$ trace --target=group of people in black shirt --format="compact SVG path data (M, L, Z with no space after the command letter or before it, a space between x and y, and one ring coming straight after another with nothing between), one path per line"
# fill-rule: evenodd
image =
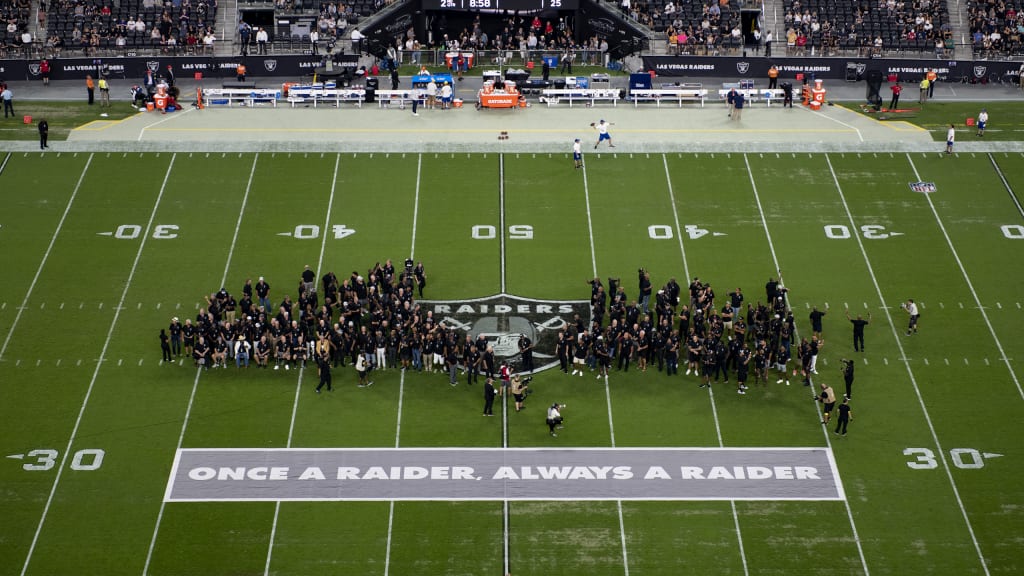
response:
M230 361L240 368L248 367L250 363L262 368L289 369L314 361L320 367L355 365L362 355L367 370L389 367L423 367L423 351L434 352L438 342L451 340L443 326L416 305L413 294L422 295L428 281L423 264L407 259L403 269L397 271L390 260L374 264L365 275L355 272L340 281L332 271L324 275L317 284L315 272L307 265L300 275L294 302L289 294L283 296L276 308L271 306L271 286L262 276L255 284L247 278L238 298L224 288L206 297L206 304L193 319L172 318L169 328L161 331L161 342L166 362L174 356L190 356L196 366L205 368L226 367Z
M815 359L823 344L820 335L820 320L824 313L816 310L818 328L810 339L795 340L795 319L785 297L787 290L777 279L770 278L765 287L765 300L750 304L740 288L727 293L722 305L711 285L695 277L686 292L673 277L656 293L652 304L650 273L642 268L638 270L638 299L629 299L621 280L609 277L607 291L600 278L590 279L592 320L589 327L579 318L560 332L556 348L562 372L583 376L585 366L599 378L606 377L612 368L627 372L631 365L642 371L654 367L671 375L678 374L680 362L685 364L687 373L701 377L701 388L723 379L729 384L731 371L735 373L738 393L745 394L750 375L754 384L767 385L771 368L778 372L777 382L789 384L788 366L795 351L801 367L792 374L803 374L804 385L810 385L809 375L816 372Z

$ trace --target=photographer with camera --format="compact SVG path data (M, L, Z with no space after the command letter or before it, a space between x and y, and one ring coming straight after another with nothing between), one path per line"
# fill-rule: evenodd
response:
M638 289L640 297L640 307L645 313L649 313L649 304L652 291L652 285L649 272L647 272L645 268L641 267L638 270Z
M844 358L841 361L841 371L843 375L845 384L845 397L852 398L852 386L854 379L854 361Z
M561 415L561 410L566 406L555 403L548 408L546 422L549 427L549 432L552 437L557 437L556 428L561 429L564 421L563 417Z
M528 377L522 380L518 374L512 378L511 385L511 392L515 401L515 411L519 412L523 409L526 396L530 394L529 383L532 381L532 377Z

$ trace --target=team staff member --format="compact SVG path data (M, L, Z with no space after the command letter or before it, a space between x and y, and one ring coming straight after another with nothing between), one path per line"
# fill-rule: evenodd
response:
M576 138L572 147L573 153L573 158L576 170L583 167L582 155L581 148L581 142L579 138Z
M904 310L909 314L909 323L906 335L917 334L917 327L920 314L919 313L918 306L913 299L909 299L903 306Z
M328 353L324 352L316 356L316 360L318 367L319 382L315 390L318 395L325 385L330 393L333 391L332 382L330 357Z
M812 327L813 336L820 338L822 331L822 319L826 314L826 312L819 311L817 307L813 307L809 317Z
M48 121L44 118L39 121L38 125L38 129L40 138L40 149L44 149L48 148Z
M483 413L484 416L493 416L493 404L497 392L494 386L492 378L487 378L485 382L484 391L484 397L485 403ZM519 410L518 406L519 404L517 400L517 413Z
M768 76L769 82L768 89L777 89L779 71L776 66L772 64L768 71Z
M955 125L951 123L947 132L946 147L946 151L947 155L952 154L955 141Z
M861 315L858 315L856 319L852 319L847 310L846 316L853 326L853 338L855 351L864 351L864 327L870 323L871 315L869 312L867 320L863 319Z
M831 415L835 407L836 399L833 389L825 383L821 383L821 392L815 399L823 405L822 424L825 425L829 423Z
M934 89L937 82L938 77L936 72L934 68L928 71L926 75L928 82L928 98L934 98Z
M899 101L902 90L902 85L898 82L891 86L892 98L889 107L890 110L894 110L898 108Z
M161 329L159 336L162 354L162 360L165 362L172 362L171 349L169 343L169 338L164 329Z
M986 109L982 108L977 118L977 125L978 129L977 136L979 137L983 137L985 132L988 120L988 115Z
M852 419L852 411L849 404L850 399L845 397L843 403L838 408L838 412L837 425L835 430L835 434L845 436L847 433L847 425Z

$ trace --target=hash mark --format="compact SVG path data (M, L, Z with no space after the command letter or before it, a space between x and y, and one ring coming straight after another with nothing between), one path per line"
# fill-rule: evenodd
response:
M945 365L949 366L950 364L949 360L950 359L946 358L944 360Z
M144 358L140 358L138 364L138 366L142 366Z
M163 304L158 302L156 306L156 309L159 310Z
M920 303L919 304L922 309L926 308L925 307L925 304L922 302Z
M830 307L829 303L827 302L825 302L824 305L826 310L828 310Z
M964 306L962 302L960 302L959 305L960 309L963 309L964 307Z
M123 359L119 359L118 362L118 366L120 367L122 365L123 361Z
M65 304L66 303L62 302L59 307L60 310L64 310L63 309L65 305Z
M40 310L44 309L45 307L45 302L42 302L40 305Z
M21 360L22 359L18 359L16 362L15 367L20 366Z
M42 359L37 359L36 367L39 367L41 365Z
M828 365L828 361L827 358L822 358L822 361L824 365Z
M80 310L84 308L84 302L80 302L79 310L80 308Z
M888 365L888 361L887 357L884 357L883 360L884 364L887 365Z
M103 302L100 302L98 308L98 309L102 309L103 307Z
M57 359L56 362L56 366L59 367L61 363L62 359Z
M7 305L6 301L5 303L4 301L1 307L0 305L0 310L6 309Z
M940 309L944 309L944 304L941 302L939 303Z
M868 309L869 307L867 302L864 302L863 305L865 309Z
M810 307L809 303L805 302L805 308L807 309L811 308Z
M929 365L929 362L927 358L925 358L923 359L925 366Z
M137 309L140 310L141 310L142 305L141 301L139 304L138 302Z
M179 303L181 302L177 303L175 309L177 310L181 308L181 303Z
M1002 309L1002 306L1000 302L997 302L996 305L998 309Z
M967 359L965 356L964 361L965 365L969 365L968 357Z
M867 358L863 358L863 361L866 366L869 362Z
M79 358L76 363L76 366L81 366L82 362L81 358L80 360Z

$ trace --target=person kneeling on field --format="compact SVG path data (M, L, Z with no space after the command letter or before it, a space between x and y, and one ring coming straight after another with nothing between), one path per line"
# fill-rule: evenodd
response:
M554 402L547 412L546 422L549 427L550 436L557 437L555 430L556 428L561 429L564 420L559 411L565 406Z

